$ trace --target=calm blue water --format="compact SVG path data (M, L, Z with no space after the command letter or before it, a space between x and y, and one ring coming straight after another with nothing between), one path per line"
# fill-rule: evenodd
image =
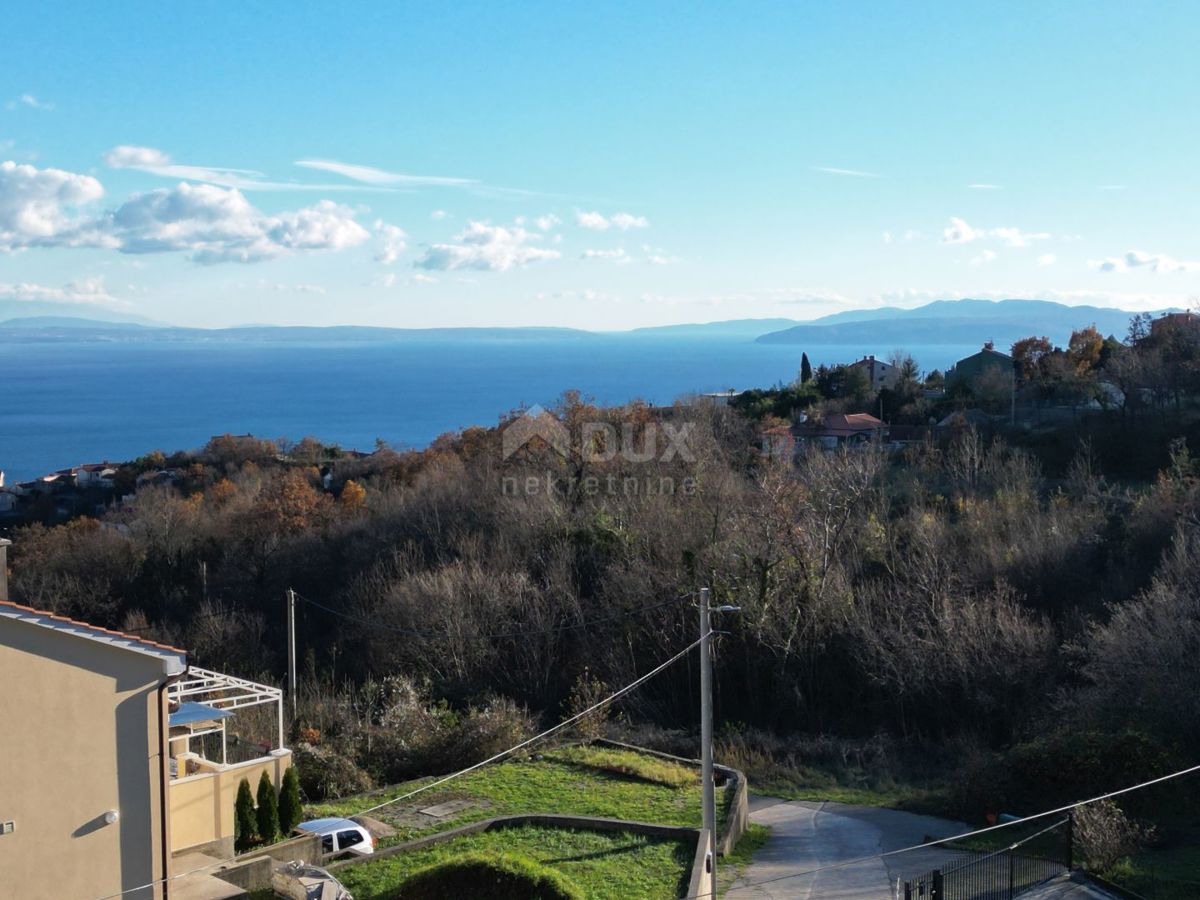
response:
M313 436L345 447L371 449L377 437L399 446L422 447L441 433L471 425L494 425L500 415L523 404L549 404L566 389L575 388L605 404L638 399L664 404L690 392L769 386L796 378L801 347L755 344L742 339L712 339L603 336L592 339L427 340L377 344L102 343L0 344L0 467L12 482L89 461L130 459L156 448L168 451L198 448L216 433L249 433L268 438ZM854 360L865 352L885 356L891 347L823 347L808 350L813 365ZM908 347L925 369L941 368L978 347Z

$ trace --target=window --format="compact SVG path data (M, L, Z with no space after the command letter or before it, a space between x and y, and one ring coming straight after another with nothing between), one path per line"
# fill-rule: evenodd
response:
M338 843L341 851L361 843L363 839L361 833L356 830L347 830L338 832Z
M322 838L322 852L329 853L333 852L334 847L333 844L333 835L324 835Z

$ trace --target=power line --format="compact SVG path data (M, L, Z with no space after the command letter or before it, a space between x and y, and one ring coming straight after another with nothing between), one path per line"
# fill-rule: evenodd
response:
M693 594L687 593L658 603L573 624L567 624L540 629L531 629L525 628L488 634L470 635L474 638L487 640L556 633L589 628L598 625L648 613L690 598ZM296 597L303 602L336 616L365 625L395 633L412 636L435 637L451 637L446 631L434 629L417 629L403 628L337 609L310 599L296 592Z
M738 889L754 887L846 867L967 839L1001 829L1041 819L1142 789L1200 771L1200 764L1135 785L1117 790L1089 799L973 831L904 848L837 862L810 869L740 884ZM679 900L699 900L708 894L688 894Z
M529 739L473 765L402 795L358 812L353 815L366 814L432 789L506 757L571 725L600 708L609 704L638 687L683 657L694 648L701 644L704 638L695 641L645 674L579 713ZM234 856L226 859L214 861L203 866L98 898L96 900L115 900L128 894L150 889L159 884L165 884L187 876L209 870L214 866L237 861L238 857Z

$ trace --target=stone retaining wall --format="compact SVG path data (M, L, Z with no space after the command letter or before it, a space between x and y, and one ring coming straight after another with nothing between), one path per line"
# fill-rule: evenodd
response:
M732 851L745 833L750 823L748 800L748 782L744 773L734 768L714 763L714 770L725 777L725 790L730 799L725 822L718 825L716 850L719 855L726 856ZM591 743L644 754L694 767L702 765L700 760L690 759L605 738L598 738Z

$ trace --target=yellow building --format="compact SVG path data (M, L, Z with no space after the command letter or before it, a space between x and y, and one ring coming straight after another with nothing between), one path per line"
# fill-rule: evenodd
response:
M167 684L187 671L184 651L0 600L0 800L0 873L6 895L31 900L91 900L144 885L153 886L126 896L136 899L165 896L160 881L170 872L170 816L166 814L169 791Z
M284 746L281 690L188 665L185 651L7 601L4 577L6 541L0 540L0 895L30 900L94 900L119 894L130 900L152 900L185 893L185 882L208 879L205 866L233 856L234 796L243 777L255 789L264 771L278 787L292 757ZM256 707L242 729L237 712Z

